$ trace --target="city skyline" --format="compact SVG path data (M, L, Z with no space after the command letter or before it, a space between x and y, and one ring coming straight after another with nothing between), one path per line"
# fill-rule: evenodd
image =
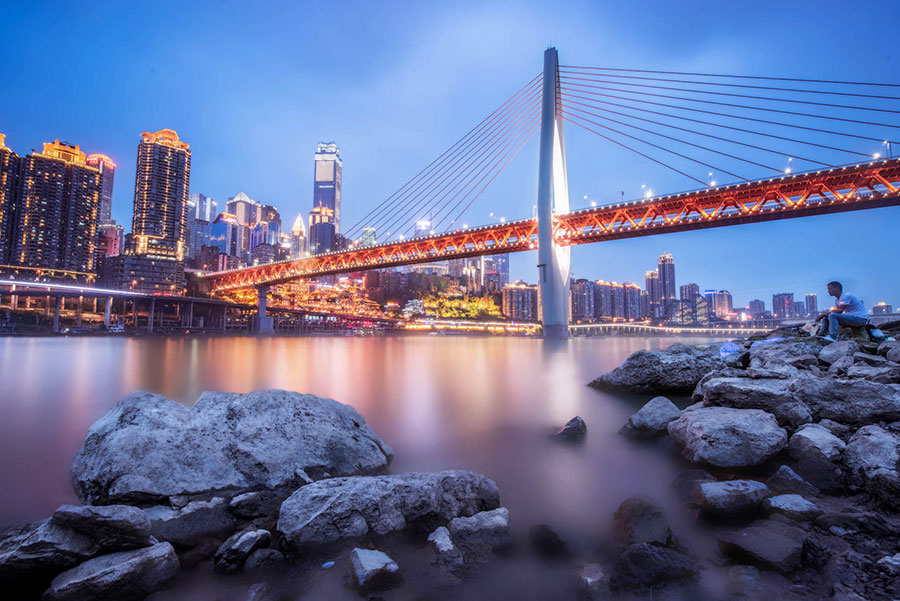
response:
M376 36L370 20L386 26L387 32L409 29L361 6L344 31L315 28L332 16L328 8L315 12L301 30L310 39L339 41L318 62L284 63L277 51L293 56L301 46L267 17L249 17L244 25L255 30L272 26L273 36L243 57L224 35L191 37L203 7L185 7L182 19L164 29L192 50L183 55L220 65L220 71L243 81L250 97L234 102L226 84L198 72L152 33L166 11L151 12L139 26L152 41L147 48L137 48L120 33L104 29L106 15L64 6L11 8L8 23L22 26L3 30L16 48L25 48L20 31L42 20L42 10L71 15L48 24L50 36L59 22L81 34L85 52L72 58L71 77L88 76L90 87L72 86L72 103L41 111L52 98L32 73L45 67L40 57L28 56L12 64L13 92L0 100L0 113L10 117L0 128L18 154L56 137L110 157L117 165L112 217L120 224L130 223L133 139L137 132L171 127L190 141L197 158L193 165L191 193L201 192L221 202L242 189L290 217L308 211L313 167L306 150L321 140L337 140L353 175L343 181L345 223L353 223L395 189L539 68L539 52L550 42L558 44L563 59L575 63L789 75L802 73L876 81L896 80L898 68L865 51L827 40L837 25L797 7L778 7L784 18L772 27L786 31L797 19L816 26L791 35L795 43L818 50L786 61L751 35L765 11L720 13L711 2L708 15L734 34L726 40L668 7L655 13L610 5L582 12L579 21L528 3L504 8L505 19L499 24L497 8L474 5L440 8L433 17L414 7L404 19L422 25L408 38L386 42L382 30ZM689 281L714 281L740 299L765 298L771 291L792 288L824 295L824 283L838 278L862 298L900 304L900 282L891 277L891 226L900 216L900 208L866 212L630 240L573 249L573 278L581 277L591 265L606 264L609 279L633 281L645 258L666 250L681 258ZM570 128L567 137L572 208L640 196L644 184L656 193L681 191L694 185L584 138ZM527 147L466 218L472 226L490 222L489 210L510 219L529 215L535 194L536 148ZM116 79L94 69L91 50L122 40L122 56L114 59ZM674 49L652 38L673 25L693 34L694 47ZM534 280L536 257L531 252L511 256L511 279ZM300 83L330 90L328 105L301 98ZM871 24L885 17L884 12L860 10L857 19ZM158 95L179 89L186 101L157 103ZM275 88L261 75L277 69L288 75ZM600 29L605 33L603 44L587 33ZM353 60L366 43L368 60ZM167 67L171 61L185 67L186 74ZM839 243L844 251L836 258L829 253ZM119 14L123 30L128 30L129 17ZM603 23L614 18L620 32ZM248 104L265 110L246 111Z

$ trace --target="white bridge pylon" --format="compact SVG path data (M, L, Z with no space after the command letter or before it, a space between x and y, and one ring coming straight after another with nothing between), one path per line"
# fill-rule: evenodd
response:
M554 236L554 215L569 212L565 148L561 114L559 108L558 71L558 54L556 48L551 47L544 52L544 63L537 214L538 228L538 262L543 331L545 338L563 338L568 337L570 248L566 246L556 246Z

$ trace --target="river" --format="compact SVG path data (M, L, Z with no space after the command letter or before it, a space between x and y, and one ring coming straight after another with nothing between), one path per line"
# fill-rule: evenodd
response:
M530 338L456 337L316 338L277 337L0 338L0 520L0 524L48 516L59 504L77 502L68 482L68 469L91 424L123 396L136 389L150 390L190 405L203 390L247 391L277 387L329 397L354 406L397 454L391 472L468 468L484 473L499 483L502 502L520 524L547 522L570 532L603 530L620 501L641 493L675 505L670 484L678 469L671 457L651 446L633 443L615 434L631 413L650 397L600 392L585 386L591 379L619 364L634 350L663 348L675 342L700 343L708 339L646 338L576 338L553 344ZM546 435L575 415L583 416L589 428L585 445L573 448L548 441Z

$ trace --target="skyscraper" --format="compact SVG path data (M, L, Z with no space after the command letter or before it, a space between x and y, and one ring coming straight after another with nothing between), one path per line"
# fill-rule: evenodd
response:
M805 296L806 314L807 316L812 317L816 316L818 314L817 297L816 293L809 293Z
M593 320L595 316L594 297L594 285L592 281L585 279L572 279L570 282L570 312L571 320L575 322Z
M313 203L313 211L319 208L328 209L334 229L335 237L340 233L341 205L341 191L342 163L337 145L333 142L324 143L319 142L315 156ZM310 231L310 239L312 239L312 231Z
M199 219L211 223L215 219L218 214L217 209L217 202L213 199L201 193L192 193L189 198L188 205L188 219Z
M594 301L595 313L595 318L608 318L614 316L612 304L612 290L613 284L598 279L594 284L594 291L595 297Z
M10 262L13 232L12 223L14 213L20 157L5 145L5 134L0 134L0 265Z
M538 287L526 284L522 281L518 281L513 284L508 284L503 287L501 296L502 300L502 309L503 313L507 318L515 320L528 320L533 321L539 319L539 302Z
M655 318L659 318L663 316L662 307L662 294L659 276L659 272L655 270L645 271L645 288L648 294L650 317Z
M295 220L291 232L291 256L295 259L302 257L306 251L306 228L305 228L303 215L301 212Z
M644 317L642 310L641 295L641 288L633 283L627 282L623 284L624 302L624 310L626 318L636 320Z
M96 153L87 156L86 163L99 171L100 175L100 186L98 210L98 224L102 225L114 223L111 217L111 210L116 164L106 155Z
M715 294L714 307L714 312L716 317L720 319L727 319L731 313L733 308L733 301L731 293L726 290L720 290Z
M334 218L332 210L324 206L314 207L309 214L309 225L308 244L310 254L319 254L329 252L335 249L336 237L336 230L334 222Z
M748 302L748 310L749 314L755 317L763 317L766 313L764 300L755 299Z
M674 260L671 254L665 253L658 257L658 268L660 287L661 303L663 310L662 317L669 317L673 311L677 301L676 292L675 269Z
M793 316L793 293L781 293L773 295L773 317L780 319L785 319Z
M94 268L94 256L97 239L97 215L100 187L100 171L86 163L86 155L77 147L56 141L44 144L42 152L28 155L21 161L19 191L17 202L13 258L16 263L27 266L61 269L90 273Z

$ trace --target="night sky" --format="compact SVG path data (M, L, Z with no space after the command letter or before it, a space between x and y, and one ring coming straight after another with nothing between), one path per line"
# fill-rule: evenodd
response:
M890 28L900 20L900 3L884 1L853 5L837 1L799 2L481 2L180 2L151 3L91 2L5 2L0 23L3 57L0 132L7 134L6 144L22 155L56 137L111 156L118 164L112 216L130 230L135 158L140 132L174 128L193 150L191 190L214 197L223 211L225 200L242 189L254 199L279 207L286 227L311 208L313 155L317 141L337 141L344 161L342 213L345 224L353 223L401 185L541 70L544 48L557 45L562 64L900 83L897 47ZM664 250L675 256L677 284L697 282L701 288L730 289L738 306L760 297L769 309L775 292L818 293L820 306L825 305L825 283L838 278L869 307L881 300L900 307L897 235L900 231L900 208L846 214L586 245L573 249L573 277L639 282ZM696 183L568 125L566 135L570 197L573 208L640 197L642 184L664 194L696 188ZM537 141L536 136L464 217L472 225L490 223L490 213L510 219L530 216L537 189ZM536 282L536 255L525 253L511 257L511 278ZM879 152L879 145L860 144L861 152ZM900 114L881 119L900 124ZM900 137L897 127L882 135ZM751 169L750 177L771 176Z

